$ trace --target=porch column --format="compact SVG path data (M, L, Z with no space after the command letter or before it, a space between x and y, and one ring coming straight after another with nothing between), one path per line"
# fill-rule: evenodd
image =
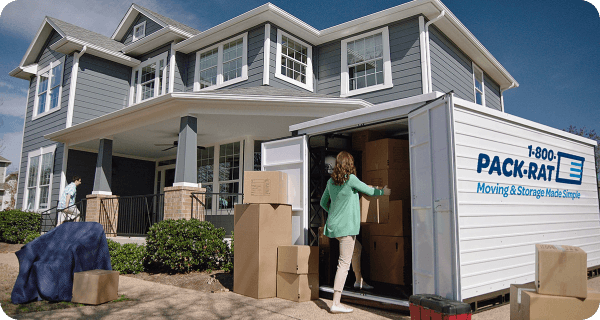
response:
M112 167L112 145L113 141L109 139L101 139L99 146L94 182L92 194L108 195L112 195L111 187Z
M185 116L181 117L177 153L175 173L175 177L173 186L179 186L198 187L197 176L197 117Z

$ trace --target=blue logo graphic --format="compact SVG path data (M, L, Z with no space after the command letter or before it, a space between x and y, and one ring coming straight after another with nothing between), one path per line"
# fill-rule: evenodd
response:
M558 156L557 173L556 182L577 185L581 185L582 181L582 175L585 158L562 152L557 152Z

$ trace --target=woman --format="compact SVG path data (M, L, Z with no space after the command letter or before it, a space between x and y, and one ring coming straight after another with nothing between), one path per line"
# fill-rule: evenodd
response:
M340 254L334 284L333 304L330 309L330 313L348 313L354 310L340 305L341 295L351 261L356 278L355 287L370 288L362 279L360 268L360 252L362 247L356 238L360 230L360 209L358 192L371 196L390 195L391 191L386 185L383 189L376 189L368 186L357 178L353 158L348 152L342 151L337 155L335 166L320 202L321 207L328 212L328 218L324 230L324 235L330 238L335 238L339 240Z

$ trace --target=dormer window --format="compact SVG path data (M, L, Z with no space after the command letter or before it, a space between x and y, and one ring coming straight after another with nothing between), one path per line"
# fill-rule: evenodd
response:
M143 22L135 26L133 30L133 38L132 40L133 42L144 37L145 35L145 31L146 21Z
M133 70L131 90L130 104L134 104L166 93L166 72L167 52L164 53L149 59L145 61Z
M38 73L36 91L35 105L33 119L38 117L60 109L60 104L64 58L59 60L51 62L47 67L43 69Z
M312 56L312 47L300 40L295 38L278 28L277 37L277 54L276 77L313 92Z

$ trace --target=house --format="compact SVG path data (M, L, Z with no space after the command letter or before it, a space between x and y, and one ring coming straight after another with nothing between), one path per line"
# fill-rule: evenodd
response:
M4 210L7 206L4 202L6 198L4 197L8 195L8 190L7 182L8 184L7 168L11 163L11 162L3 157L0 156L0 211Z
M99 219L98 214L89 212L92 203L117 197L124 201L126 197L150 194L165 194L164 218L189 218L190 209L186 202L194 192L242 193L243 171L260 170L262 141L289 136L290 125L343 112L403 101L425 102L452 90L457 97L504 112L503 92L519 84L440 0L415 0L364 17L319 31L270 2L202 32L135 4L130 7L110 38L51 17L45 18L20 63L9 75L29 81L29 88L18 186L17 207L44 212L55 207L61 191L75 174L83 178L83 183L78 189L77 200L88 199L88 219ZM232 204L213 200L210 204L216 210ZM294 241L301 243L307 242L299 235Z

